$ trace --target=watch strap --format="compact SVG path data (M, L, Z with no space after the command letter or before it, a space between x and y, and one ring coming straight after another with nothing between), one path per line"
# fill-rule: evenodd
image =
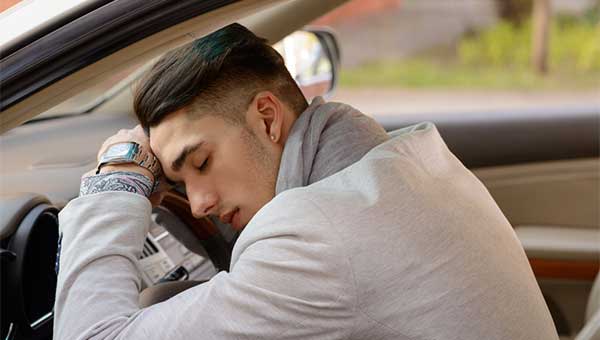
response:
M149 170L154 176L156 180L161 173L161 168L160 163L154 154L146 150L140 145L134 142L122 142L113 144L107 147L106 151L100 156L100 158L96 173L98 174L104 165L134 163ZM123 144L129 144L132 149L124 156L122 155L113 157L107 156L110 149Z
M157 179L161 172L161 168L160 163L157 158L153 153L147 151L141 146L139 146L138 151L135 155L134 159L134 163L147 169L151 172Z

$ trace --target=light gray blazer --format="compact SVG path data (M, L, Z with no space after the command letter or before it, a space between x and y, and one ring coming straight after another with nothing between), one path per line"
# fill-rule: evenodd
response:
M108 192L77 198L60 212L63 241L55 311L55 339L342 339L547 340L558 339L556 331L524 252L510 225L480 181L451 154L432 124L422 124L402 131L388 141L374 148L355 164L317 183L283 192L258 212L242 233L234 247L230 272L220 272L208 282L190 289L166 301L144 309L138 307L140 280L137 262L150 222L151 205L143 196L122 192Z

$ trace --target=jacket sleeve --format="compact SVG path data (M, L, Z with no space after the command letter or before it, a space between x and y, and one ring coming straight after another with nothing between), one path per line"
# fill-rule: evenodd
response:
M59 218L63 239L55 309L55 339L251 339L327 339L346 338L352 330L355 296L352 276L347 258L341 254L334 237L322 232L328 228L329 221L318 209L307 217L303 207L311 203L285 204L271 202L268 209L263 208L246 228L236 244L231 271L219 273L208 282L189 289L164 302L142 309L137 306L141 280L137 262L150 222L151 205L146 198L126 192L105 192L75 199L61 211Z

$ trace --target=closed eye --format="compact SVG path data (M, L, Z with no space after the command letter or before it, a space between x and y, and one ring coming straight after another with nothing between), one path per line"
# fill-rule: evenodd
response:
M181 185L184 183L174 181L170 179L165 176L163 176L163 180L171 187L176 187Z
M198 168L198 170L203 171L205 170L208 164L208 156Z

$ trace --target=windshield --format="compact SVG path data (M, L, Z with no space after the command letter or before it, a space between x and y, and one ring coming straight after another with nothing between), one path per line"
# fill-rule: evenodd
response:
M58 105L34 118L29 122L64 116L73 115L91 112L95 108L121 91L126 90L137 79L141 76L148 66L155 61L152 61L144 66L140 64L132 66L107 78L107 79Z

